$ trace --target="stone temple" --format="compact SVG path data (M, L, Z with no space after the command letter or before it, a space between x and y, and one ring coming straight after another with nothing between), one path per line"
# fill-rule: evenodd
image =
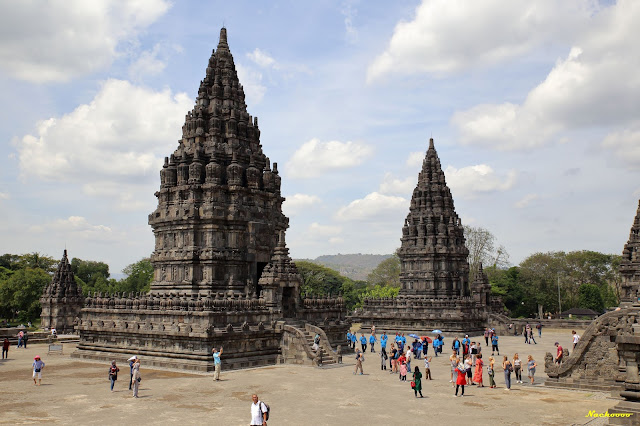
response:
M45 329L56 329L58 333L72 333L81 309L84 303L84 298L80 289L77 285L67 255L67 250L65 249L61 260L50 284L46 287L40 300L42 308L41 319L41 326Z
M401 286L398 298L368 299L364 301L363 308L355 313L355 317L363 322L363 327L375 326L387 331L424 332L439 329L451 333L473 332L483 330L492 306L501 306L501 301L491 298L489 282L482 270L477 271L475 281L469 285L468 250L465 245L463 226L455 210L452 194L446 183L444 173L432 138L412 196L409 213L402 228L401 246L398 253L401 264L400 282Z
M248 114L245 99L223 27L218 45L211 55L192 111L187 113L177 149L165 161L160 174L160 190L156 193L159 207L148 217L155 236L155 248L151 258L154 269L154 277L149 294L95 294L86 299L77 328L81 339L74 357L105 360L135 354L144 357L147 365L209 371L212 367L211 347L224 347L225 368L240 368L286 362L317 364L337 361L337 344L342 341L348 327L344 302L340 296L320 299L302 299L300 292L301 277L289 256L284 239L289 220L282 212L281 177L261 148L258 119ZM309 348L309 335L321 334L321 350L313 353Z

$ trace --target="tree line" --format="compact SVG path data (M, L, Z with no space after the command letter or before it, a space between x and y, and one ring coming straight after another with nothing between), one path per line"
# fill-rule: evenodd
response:
M20 322L35 321L41 314L40 298L45 288L51 281L59 261L51 257L36 252L22 255L10 254L0 255L0 318ZM73 258L70 263L76 282L84 295L97 291L105 293L148 291L153 277L153 268L148 258L143 259L127 266L122 272L127 276L119 280L110 277L109 267L105 262L89 261Z

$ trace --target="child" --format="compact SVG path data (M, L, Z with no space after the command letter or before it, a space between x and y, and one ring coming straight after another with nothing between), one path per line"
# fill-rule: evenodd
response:
M426 356L424 360L425 366L425 376L424 374L425 379L433 380L432 379L430 372L430 363L432 358L430 357L426 358Z
M407 366L406 362L402 362L400 366L400 380L402 381L406 381L407 370Z

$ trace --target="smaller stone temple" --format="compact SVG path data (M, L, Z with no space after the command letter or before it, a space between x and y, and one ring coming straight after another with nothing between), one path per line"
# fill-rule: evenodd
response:
M628 242L625 244L622 255L622 259L619 270L622 277L621 290L621 306L625 306L636 303L640 300L638 292L640 288L640 200L631 229Z
M72 333L76 324L82 308L84 304L84 298L80 289L77 285L67 255L67 250L65 249L61 260L50 284L46 287L40 300L42 308L41 319L41 326L45 329L50 329L55 328L58 333Z
M465 245L464 231L461 220L456 213L451 192L447 185L440 161L434 145L434 140L430 139L429 144L416 187L413 192L409 211L402 229L401 247L398 252L401 264L400 282L401 288L397 298L366 299L361 310L356 311L354 318L362 321L364 328L374 325L381 330L411 332L429 332L434 329L440 329L449 333L470 333L480 331L485 327L489 312L494 305L488 280L481 267L473 283L469 284L468 250Z

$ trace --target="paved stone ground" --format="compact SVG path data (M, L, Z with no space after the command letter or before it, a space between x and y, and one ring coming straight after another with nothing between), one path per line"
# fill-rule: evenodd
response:
M47 355L47 345L29 345L28 350L11 348L9 361L0 361L0 424L15 424L53 422L67 424L162 424L169 423L235 425L249 425L249 406L252 393L256 393L272 406L270 425L289 425L312 424L320 425L405 424L427 424L437 418L440 425L468 423L476 425L558 425L585 424L592 419L585 417L591 409L601 414L618 402L601 393L548 389L541 386L513 385L511 393L504 390L503 374L500 370L496 375L498 385L496 389L468 387L464 398L455 398L449 379L448 356L432 359L433 381L425 381L422 399L415 399L408 382L400 382L395 375L380 371L379 354L366 354L365 375L353 375L352 356L346 357L344 366L325 370L299 366L278 366L222 373L221 382L214 382L210 375L195 375L147 369L142 358L142 383L139 400L132 398L128 388L128 366L123 361L120 365L122 370L114 392L109 392L108 365L76 361L67 356L73 349L73 344L65 344L65 355ZM545 352L554 350L553 344L556 340L571 348L571 338L568 330L544 330L538 345L524 345L522 337L501 336L501 354L513 355L516 350L523 359L530 353L542 364ZM31 377L31 363L36 354L42 355L45 365L42 387L34 386ZM538 368L539 379L544 379L543 368L541 364ZM450 347L451 339L445 337L445 349Z

